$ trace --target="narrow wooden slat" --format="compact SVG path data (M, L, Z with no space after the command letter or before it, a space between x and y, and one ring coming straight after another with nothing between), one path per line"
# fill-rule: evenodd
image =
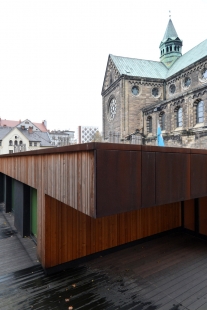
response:
M50 230L46 225L46 232L51 234L51 238L47 237L46 241L50 239L50 244L51 248L50 253L52 258L48 258L46 265L51 267L64 262L72 260L90 254L145 237L167 230L175 228L180 226L180 203L172 204L137 210L115 215L94 219L58 201L53 198L46 195L46 213L50 211L50 214L46 214L46 220L50 219Z
M45 237L45 241L47 245L45 252L45 255L46 267L49 266L51 266L51 251L50 253L51 247L51 236L52 234L51 229L53 229L51 225L51 211L50 207L51 199L46 199L45 204L45 212L46 216L45 218L46 222L45 231L46 236Z

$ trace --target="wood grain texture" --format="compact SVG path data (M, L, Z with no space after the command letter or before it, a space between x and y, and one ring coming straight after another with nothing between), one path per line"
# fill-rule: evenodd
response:
M176 203L137 210L95 219L90 217L47 195L45 197L45 205L46 237L47 250L45 254L45 268L51 267L97 252L123 244L132 241L146 237L181 226L181 203Z
M43 266L45 265L45 256L47 256L48 250L48 245L50 241L47 237L48 231L51 232L49 226L45 227L45 194L55 198L64 203L92 217L95 217L95 208L94 179L95 175L94 170L94 151L77 152L54 154L39 154L38 156L32 155L5 157L0 158L0 171L5 174L11 177L36 189L37 189L37 245L37 254ZM59 217L58 213L55 221L53 217L48 221L55 227L65 220L63 215ZM57 255L55 251L51 259L57 261ZM58 243L58 240L56 240L54 235L55 242ZM61 257L59 259L61 262Z

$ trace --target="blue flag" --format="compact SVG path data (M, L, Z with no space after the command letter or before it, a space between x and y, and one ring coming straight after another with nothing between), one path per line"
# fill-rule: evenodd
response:
M157 145L160 146L164 146L164 140L163 139L161 130L159 122L158 121L157 134Z

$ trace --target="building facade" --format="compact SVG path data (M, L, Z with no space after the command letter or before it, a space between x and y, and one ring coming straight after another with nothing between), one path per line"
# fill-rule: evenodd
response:
M54 147L51 142L47 129L44 123L33 123L28 119L23 122L19 121L16 126L16 121L9 121L5 120L0 123L4 126L0 126L0 154L5 154L10 153L21 152L40 149L45 148L49 148Z
M74 131L66 130L60 131L62 130L53 130L49 132L49 134L51 141L52 145L60 147L61 146L70 145L75 143L74 133L75 133Z
M156 134L158 123L160 123L165 144L169 146L177 146L203 148L207 148L207 40L202 42L183 55L182 54L182 42L175 29L171 19L170 18L164 36L160 44L160 61L155 61L138 59L109 55L102 91L103 125L103 135L105 140L110 140L110 136L112 132L118 134L121 140L132 140L132 136L141 136L143 143L155 145L157 139Z
M78 126L78 131L77 129L78 135L77 133L78 139L78 143L85 143L92 142L94 140L95 136L98 131L98 127L94 126Z

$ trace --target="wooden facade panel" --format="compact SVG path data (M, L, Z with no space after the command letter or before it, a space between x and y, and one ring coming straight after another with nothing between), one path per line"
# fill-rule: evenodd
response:
M54 154L46 155L14 157L2 158L0 161L0 171L5 174L36 189L42 188L43 193L47 194L54 198L74 207L76 209L91 216L94 216L95 209L94 204L94 181L94 151L84 152L65 154Z
M201 154L191 154L191 174L190 178L191 182L191 198L195 198L205 196L207 195L207 155Z
M167 153L157 152L156 155L156 204L161 204L168 203L190 199L190 154L176 153Z
M45 266L47 268L69 261L94 253L113 247L132 241L181 226L181 218L180 203L174 203L172 204L141 209L96 219L90 217L53 198L46 195L46 199L45 203L46 209L46 230L47 236L46 238L47 246Z
M109 144L85 145L53 149L53 151L44 151L28 152L24 154L17 154L0 157L0 172L37 189L38 219L38 255L44 267L46 262L50 266L59 262L68 261L111 247L141 238L176 227L180 226L180 201L185 201L184 206L185 220L184 227L193 230L195 226L194 215L195 217L194 202L190 198L207 196L207 156L204 151L127 145L115 145ZM206 235L205 198L200 198L200 232ZM53 202L51 209L45 206L45 195L51 196L59 202ZM52 249L53 240L55 240L55 249ZM57 227L57 237L55 237L55 227ZM48 209L52 212L48 218ZM165 203L171 203L164 207ZM49 223L54 227L48 227Z
M194 199L192 199L190 200L184 201L184 228L194 231L195 229L195 208Z
M199 233L200 233L207 236L207 197L203 197L199 199L199 214L198 212L199 216Z
M76 257L76 245L73 241L75 250L73 251L66 249L66 238L64 235L62 246L63 252L56 254L57 245L52 251L52 253L48 251L48 245L49 243L47 230L53 234L55 241L58 245L60 241L55 239L55 231L50 231L49 227L45 225L45 193L65 203L70 205L74 208L86 213L92 217L95 217L95 207L94 168L94 151L84 151L82 152L63 153L55 154L43 154L35 155L15 156L2 157L0 160L0 171L5 174L19 181L37 189L37 219L37 255L44 267L46 260L57 260L61 261L69 257L73 260L74 254ZM63 231L65 232L66 223L62 215L57 214L55 218L51 217L50 222L53 228L58 227L63 220ZM80 233L80 251L86 253L86 242ZM76 224L71 222L73 233L76 237ZM55 215L55 208L52 204L52 210Z
M142 206L143 208L151 206L156 205L155 188L155 152L142 152Z
M96 208L96 216L101 217L138 209L141 208L141 152L129 151L128 152L112 150L97 150L96 157L97 166L96 183L96 199L97 203Z

